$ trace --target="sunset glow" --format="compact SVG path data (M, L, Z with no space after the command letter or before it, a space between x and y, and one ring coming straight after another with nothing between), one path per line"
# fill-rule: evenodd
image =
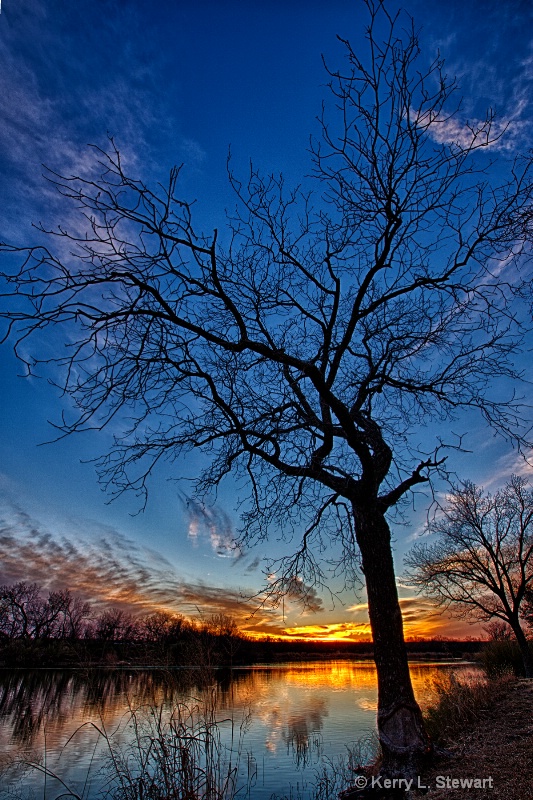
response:
M252 590L214 587L200 581L184 580L173 565L161 555L147 549L110 530L99 537L55 537L47 526L14 507L5 507L0 521L2 532L0 539L0 583L23 580L38 583L46 589L70 588L73 593L91 602L96 610L109 607L121 608L136 615L160 610L201 622L213 614L225 614L235 619L243 635L259 639L268 637L286 641L369 642L371 638L366 602L359 602L344 607L339 603L331 611L321 607L320 613L310 613L296 603L287 601L283 608L270 606L267 600L262 606ZM400 598L406 639L444 637L460 639L484 636L483 629L441 614L428 600L415 596Z

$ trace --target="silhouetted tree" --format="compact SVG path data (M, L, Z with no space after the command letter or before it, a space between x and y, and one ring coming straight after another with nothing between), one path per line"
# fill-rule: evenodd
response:
M59 634L61 638L75 639L79 639L83 637L87 621L91 613L91 607L89 602L85 601L78 597L72 597L70 590L63 590L64 608L63 618Z
M496 636L503 637L506 626L510 626L519 645L526 676L533 677L533 658L522 625L523 606L527 591L533 586L533 492L527 489L527 481L515 475L504 488L491 496L470 482L454 489L449 498L448 504L430 526L430 531L439 537L434 544L420 543L412 549L406 560L410 573L410 579L423 593L454 614L478 620L501 620L505 625L498 628L492 623L490 630Z
M170 641L179 637L188 624L182 615L172 613L163 611L157 611L142 617L139 621L139 634L141 639L160 643Z
M133 641L139 638L140 634L139 628L139 624L131 614L121 609L114 608L105 610L96 618L94 630L94 638L105 641Z
M513 637L513 633L508 623L496 620L494 620L487 624L484 628L489 640L490 641L501 642L510 641Z
M239 204L223 231L205 237L194 225L193 206L178 194L179 168L171 169L168 186L155 192L141 181L129 178L113 142L109 152L99 151L101 177L52 176L60 192L86 217L87 235L60 227L53 231L60 247L29 247L21 269L7 276L16 298L10 318L18 353L30 372L50 359L29 357L29 339L59 326L67 343L53 362L65 368L64 391L73 398L77 415L60 423L60 434L103 428L121 414L128 424L99 463L100 478L117 492L131 489L145 496L147 479L155 464L201 447L212 459L196 484L204 496L231 472L250 487L250 502L243 515L242 540L245 544L282 527L302 536L293 554L270 567L277 577L270 589L281 593L297 579L303 587L327 581L323 558L352 585L360 560L366 583L379 689L378 725L385 775L414 774L429 745L409 676L387 514L443 466L438 446L428 455L416 444L420 424L450 419L461 409L477 410L491 427L510 437L522 438L521 408L511 391L506 399L501 379L520 380L512 358L522 334L511 298L516 263L524 257L532 195L529 158L502 164L497 185L482 151L496 141L491 114L482 122L461 124L453 100L454 83L446 77L440 57L424 69L412 22L390 17L382 4L368 0L367 54L362 55L345 42L346 68L329 72L335 121L323 112L321 141L313 141L314 173L320 196L285 188L282 177L262 177L253 167L244 182L229 174Z
M0 587L0 617L2 629L8 639L30 638L34 635L36 626L39 627L39 617L42 617L41 609L43 604L39 586L35 583L17 582L17 583Z
M205 622L204 626L209 633L218 638L218 644L222 651L222 656L229 659L231 665L233 660L242 644L243 638L240 633L237 621L230 615L221 612L212 614Z
M35 583L18 582L0 587L0 631L6 639L45 639L49 638L62 639L76 639L81 637L84 632L86 621L90 614L90 604L78 598L74 598L68 589L51 591L46 599L42 593L42 587Z
M239 630L237 622L232 616L221 612L211 614L204 624L207 630L217 636L228 636L226 637L236 636L239 634Z
M523 615L530 628L533 629L533 587L529 587L526 590L524 604Z

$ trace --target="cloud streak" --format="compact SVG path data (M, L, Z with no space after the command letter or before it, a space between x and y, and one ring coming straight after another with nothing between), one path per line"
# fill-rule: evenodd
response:
M210 585L204 582L183 579L168 560L158 552L139 545L115 529L87 523L87 534L77 534L74 524L72 535L57 535L14 502L4 501L0 511L0 584L20 581L37 582L45 591L66 588L92 603L95 611L114 606L138 615L158 609L203 619L221 613L232 616L242 630L252 636L269 636L290 639L369 641L371 636L366 603L357 603L344 611L352 618L330 622L326 616L322 600L313 588L300 586L289 591L284 601L284 614L269 605L267 596L243 590ZM459 638L480 633L461 621L453 621L420 596L400 599L406 637L445 635ZM317 614L317 621L299 625L296 619ZM302 612L302 591L307 604Z
M488 108L497 111L493 133L502 133L508 124L508 131L490 147L508 152L521 149L526 150L531 146L531 91L533 79L533 40L531 36L531 24L533 20L533 6L525 0L508 3L486 0L481 13L477 4L454 1L444 4L419 3L419 10L415 0L414 15L417 20L428 11L428 19L424 27L424 43L430 44L434 54L440 53L445 57L447 75L457 77L459 90L454 99L462 99L460 113L462 119L473 121L483 119ZM469 133L467 127L459 122L459 115L448 123L432 128L439 141L459 141Z
M88 535L57 535L29 514L19 505L5 501L0 512L0 584L19 581L36 582L46 590L69 588L76 594L90 601L96 609L115 606L135 613L163 609L195 617L220 612L234 616L241 626L257 609L258 601L247 599L239 589L210 586L200 581L187 581L180 577L170 562L159 553L139 545L111 527L98 530L96 526L87 523ZM268 623L270 614L265 610L257 616L256 623Z
M437 118L433 119L431 123L423 117L418 121L424 127L428 126L428 132L432 139L439 144L451 144L463 149L482 146L492 150L513 151L519 148L524 142L524 135L529 129L529 122L520 119L521 106L515 110L515 117L501 120L495 120L489 127L483 120L463 121L456 116Z

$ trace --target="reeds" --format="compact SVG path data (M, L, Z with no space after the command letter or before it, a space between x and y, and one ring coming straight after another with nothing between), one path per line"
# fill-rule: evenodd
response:
M355 774L373 774L373 766L379 764L381 751L377 732L372 732L357 741L345 746L345 752L334 758L322 757L319 765L314 770L309 771L307 779L291 787L288 794L272 796L271 800L337 800L340 792L353 783Z
M513 639L493 639L485 644L479 655L479 660L484 670L489 677L494 678L507 674L510 674L518 677L524 675L524 665L523 658L518 643ZM533 644L530 643L530 647L533 653Z
M191 703L176 703L169 709L147 706L129 710L128 725L133 731L133 737L129 744L121 745L104 731L100 731L107 746L108 758L103 770L108 785L101 796L115 800L227 800L249 796L249 787L253 777L250 768L250 758L246 764L243 755L243 738L247 724L247 717L237 726L232 718L218 719L215 712L215 700L211 692L210 699Z
M90 797L102 800L233 800L249 798L257 773L254 757L244 751L243 742L249 719L245 714L238 725L232 717L221 718L216 715L216 687L210 687L201 699L159 704L131 705L117 727L109 731L104 724L85 723L74 732L64 747L65 752L73 746L77 733L89 726L96 732L95 757L81 787L69 785L59 768L51 765L45 754L41 760L18 759L8 771L12 773L41 775L44 796L48 797L47 788L58 788L59 797L86 800ZM13 784L7 796L20 798L29 796ZM19 786L28 785L28 780L20 780ZM32 797L40 796L31 790Z

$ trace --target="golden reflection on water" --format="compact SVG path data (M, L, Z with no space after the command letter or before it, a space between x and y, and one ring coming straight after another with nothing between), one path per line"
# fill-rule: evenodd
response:
M284 680L290 684L313 686L327 686L333 690L338 689L345 689L356 686L376 686L376 673L374 665L370 663L360 662L336 661L334 662L317 662L295 666L288 666L284 675Z
M373 662L335 661L293 663L266 667L239 668L232 671L214 671L207 675L185 670L122 670L68 671L40 670L0 671L0 749L4 754L42 750L59 751L71 735L84 724L73 740L78 756L93 745L97 737L93 724L111 731L118 728L126 736L124 721L131 709L146 707L170 709L175 702L197 703L200 708L211 708L221 719L231 717L238 720L250 714L253 744L272 756L290 748L298 755L304 753L316 737L325 734L338 737L341 743L356 739L359 731L369 731L374 728L377 703L376 672ZM435 694L432 684L439 675L451 669L450 665L422 663L410 665L416 697L422 705L427 705ZM464 666L454 664L453 668L465 670Z

